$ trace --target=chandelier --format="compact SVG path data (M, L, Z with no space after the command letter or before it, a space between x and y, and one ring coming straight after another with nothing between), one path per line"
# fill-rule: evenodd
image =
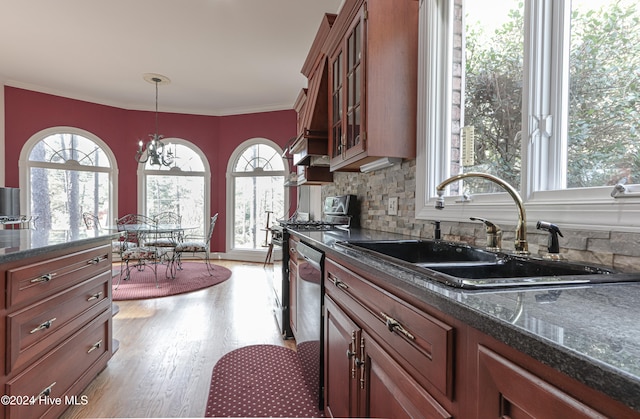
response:
M155 98L155 134L149 134L150 139L144 144L142 140L139 141L135 158L138 163L145 163L150 160L150 165L169 166L174 162L174 155L168 146L166 146L162 140L163 136L158 133L158 84L169 84L170 80L165 76L149 73L143 76L146 81L155 84L156 97Z

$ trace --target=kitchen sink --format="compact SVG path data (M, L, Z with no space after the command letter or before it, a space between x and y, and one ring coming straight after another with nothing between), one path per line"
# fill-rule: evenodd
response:
M459 243L436 240L398 240L388 241L382 240L380 241L348 241L338 242L339 245L355 248L387 257L398 259L413 264L418 264L422 266L445 263L452 264L462 264L495 263L499 260L497 254L481 249Z
M508 287L589 284L619 282L640 281L640 273L622 273L603 267L572 262L547 260L533 257L516 256L499 252L492 252L466 244L437 240L397 240L389 241L342 241L335 244L382 259L392 264L424 274L430 278L449 286L471 289L486 289Z

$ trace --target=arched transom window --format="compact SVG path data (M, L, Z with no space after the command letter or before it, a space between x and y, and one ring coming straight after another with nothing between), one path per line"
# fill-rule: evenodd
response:
M169 166L155 165L151 164L151 160L147 161L144 166L140 165L143 169L139 174L139 179L143 183L139 189L143 192L139 201L140 212L152 217L162 213L171 212L181 216L182 224L190 228L189 235L203 235L207 228L210 218L209 214L210 169L204 153L197 146L183 139L172 138L166 141L174 156L173 163Z
M26 193L28 207L31 215L36 217L36 225L40 228L59 230L69 230L73 234L85 228L81 213L88 212L97 215L103 225L108 225L114 216L115 198L113 181L116 170L115 159L106 144L90 133L74 128L59 127L43 131L33 136L23 147L21 160L26 163L22 175L25 180L22 188Z
M284 181L286 173L284 161L276 144L264 139L254 139L246 142L237 149L231 162L232 171L230 176L232 193L234 227L233 230L231 248L247 250L262 249L269 240L266 229L267 223L267 215L272 220L283 217L285 208L285 192Z

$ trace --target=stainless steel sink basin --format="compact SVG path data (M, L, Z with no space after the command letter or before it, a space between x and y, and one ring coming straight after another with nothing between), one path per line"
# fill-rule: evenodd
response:
M390 263L425 274L429 278L450 286L471 289L532 286L567 285L636 281L640 281L640 273L620 273L603 267L562 261L550 261L532 257L514 256L504 253L491 252L465 244L436 240L402 240L398 241L343 241L335 244L380 258Z

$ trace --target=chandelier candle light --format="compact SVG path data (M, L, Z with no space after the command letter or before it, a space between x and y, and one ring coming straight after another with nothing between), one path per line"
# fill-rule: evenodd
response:
M165 153L165 145L162 141L163 136L158 134L158 84L169 84L171 80L167 77L159 74L148 73L143 75L144 80L150 83L154 83L156 91L155 110L155 134L149 134L150 139L143 148L143 141L139 140L138 149L135 158L138 163L145 163L151 158L151 165L159 165L170 166L174 160L173 153L168 146Z

